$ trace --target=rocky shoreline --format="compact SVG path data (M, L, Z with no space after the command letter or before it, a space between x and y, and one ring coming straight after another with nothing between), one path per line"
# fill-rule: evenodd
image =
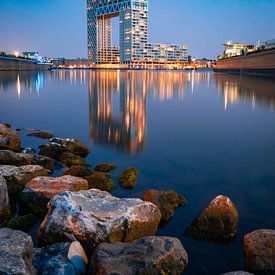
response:
M104 163L96 165L94 170L85 159L90 152L88 148L78 140L67 138L57 138L44 131L28 129L30 136L49 141L40 146L38 154L31 148L21 148L20 129L13 130L9 124L0 124L0 274L182 274L190 261L192 261L179 239L173 237L155 236L158 227L169 222L176 208L183 206L187 203L186 199L172 190L147 190L141 198L116 198L111 193L115 187L115 183L110 172L118 167L113 163ZM238 211L229 197L219 195L192 221L185 231L189 236L198 239L217 241L229 241L237 237L239 218ZM246 265L244 269L250 272L239 271L226 274L275 274L275 229L259 229L244 236L243 246ZM133 189L138 183L138 169L129 166L117 179L123 189ZM25 233L39 221L36 241L34 246L31 236ZM59 164L66 167L63 176L56 177L50 176Z

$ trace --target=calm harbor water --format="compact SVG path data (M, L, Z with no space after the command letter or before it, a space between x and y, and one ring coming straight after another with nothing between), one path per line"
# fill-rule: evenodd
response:
M139 196L147 189L174 189L188 199L188 205L177 210L172 220L156 234L174 236L180 238L189 255L190 262L184 274L218 274L229 271L245 269L242 248L243 235L253 230L261 228L275 228L275 206L274 202L275 186L275 80L215 74L210 71L201 72L125 71L78 71L67 71L7 73L0 73L0 121L11 123L14 128L29 127L48 131L58 137L73 137L79 139L90 146L91 152L87 160L93 165L101 162L115 162L119 166L113 175L117 176L125 167L136 166L140 172L137 185L132 191L124 190L119 187L112 193L118 196L134 197ZM185 235L184 230L191 221L215 196L221 194L229 196L239 210L240 220L237 239L226 244L197 241ZM31 146L36 149L44 140L27 137L23 131L23 146ZM63 171L57 171L54 175L59 175Z

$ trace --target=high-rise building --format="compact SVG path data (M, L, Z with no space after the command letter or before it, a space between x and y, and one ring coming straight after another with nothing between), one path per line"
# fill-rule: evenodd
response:
M120 63L124 64L147 63L164 63L187 62L187 47L183 45L161 44L152 44L148 43L148 0L87 0L88 32L88 59L91 64L112 64L114 60L112 53L113 49L112 42L112 23L111 21L113 17L119 17L119 41Z

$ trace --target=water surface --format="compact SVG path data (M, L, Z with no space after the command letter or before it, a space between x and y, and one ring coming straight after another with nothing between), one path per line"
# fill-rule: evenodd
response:
M253 230L261 228L275 228L275 206L274 202L275 186L275 80L215 74L210 71L200 72L154 71L82 71L65 71L14 73L0 73L0 121L11 123L13 127L29 127L48 131L59 137L74 137L89 145L91 152L87 160L93 165L102 162L115 162L119 166L113 173L114 178L124 169L130 166L136 166L140 172L137 185L132 191L124 190L119 187L112 193L118 196L134 197L142 195L144 191L150 188L161 189L173 189L187 198L188 205L177 210L172 220L156 234L174 236L180 238L190 257L190 262L184 274L219 274L227 271L244 269L244 264L242 248L243 235ZM221 194L229 196L239 210L240 220L237 239L227 244L219 244L194 240L184 234L184 230L191 221L215 196ZM23 146L31 146L35 148L44 141L27 137L23 131ZM55 175L62 174L58 170Z

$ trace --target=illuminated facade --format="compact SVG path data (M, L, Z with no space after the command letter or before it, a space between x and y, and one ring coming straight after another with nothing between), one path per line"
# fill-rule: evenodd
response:
M88 35L88 59L90 64L112 64L115 60L112 56L112 25L111 21L113 17L119 17L119 43L120 63L124 64L147 63L184 63L188 61L187 47L184 45L162 44L156 44L148 43L148 0L87 0Z

